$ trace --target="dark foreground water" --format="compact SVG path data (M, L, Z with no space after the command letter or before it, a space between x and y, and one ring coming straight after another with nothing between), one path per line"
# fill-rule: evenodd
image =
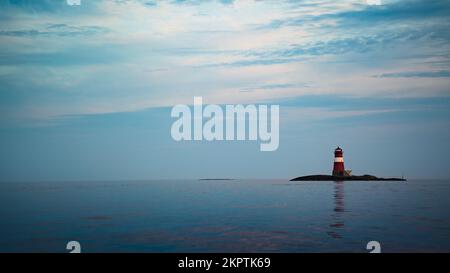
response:
M0 183L0 252L68 252L65 248L68 241L75 240L80 242L83 252L366 252L367 241L380 241L382 252L450 252L450 180L413 180L405 182L291 182L280 180L244 180L224 181L166 180L162 181Z

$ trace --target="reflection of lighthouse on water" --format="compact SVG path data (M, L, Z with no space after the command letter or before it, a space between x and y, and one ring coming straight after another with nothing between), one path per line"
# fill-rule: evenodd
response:
M333 229L327 233L329 234L329 235L334 238L338 239L342 238L342 236L339 232L344 226L343 214L344 212L344 182L342 181L337 181L335 182L334 183L334 211L332 215L332 217L333 223L329 226Z

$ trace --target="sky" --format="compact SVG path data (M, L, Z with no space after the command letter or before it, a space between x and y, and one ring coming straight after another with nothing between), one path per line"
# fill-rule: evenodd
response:
M81 5L68 5L66 0L0 0L0 181L165 179L228 178L290 178L302 175L331 172L334 147L343 147L346 167L356 174L368 173L379 176L405 176L409 178L450 178L450 1L436 0L273 1L227 0L217 1L81 0ZM202 96L204 104L280 104L280 141L278 151L261 152L256 141L174 141L169 131L174 120L170 115L171 108L178 103L192 104L194 96Z

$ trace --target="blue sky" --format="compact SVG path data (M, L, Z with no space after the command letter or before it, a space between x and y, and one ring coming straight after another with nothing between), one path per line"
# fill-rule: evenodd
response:
M39 1L12 0L0 2L0 181L35 180L145 179L220 177L259 178L286 178L314 173L330 173L332 164L332 151L337 144L343 147L347 167L359 174L368 173L383 176L396 176L450 178L450 172L450 5L450 1L399 1L395 0L349 1L306 0L302 1L95 1L81 0L81 6L68 6L64 0L47 0ZM192 103L194 96L203 96L205 103L271 103L280 104L280 148L275 152L260 152L257 142L174 142L170 135L170 108L177 103Z

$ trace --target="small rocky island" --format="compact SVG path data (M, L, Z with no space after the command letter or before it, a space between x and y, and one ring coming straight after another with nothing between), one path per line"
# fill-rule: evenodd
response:
M372 175L368 175L367 174L363 175L359 175L361 176L356 175L346 176L323 175L314 175L302 176L291 179L290 181L349 181L402 181L406 181L406 179L402 178L380 178Z
M291 181L407 181L403 178L381 178L371 175L366 174L364 175L352 175L351 170L347 170L344 168L343 151L340 147L337 147L334 152L334 164L333 168L332 175L322 175L324 174L316 175L301 176L290 180Z

